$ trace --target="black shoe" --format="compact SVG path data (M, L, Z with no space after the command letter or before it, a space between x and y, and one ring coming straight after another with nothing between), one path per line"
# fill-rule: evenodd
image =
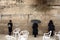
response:
M36 37L36 35L33 36Z

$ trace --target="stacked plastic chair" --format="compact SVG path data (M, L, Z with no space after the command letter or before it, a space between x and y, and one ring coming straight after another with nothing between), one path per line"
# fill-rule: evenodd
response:
M52 31L51 31L47 33L44 33L43 38L43 40L52 40L50 38Z
M19 35L18 40L27 40L28 38L29 32L26 30L22 31L21 31Z
M13 30L13 35L14 37L18 37L19 33L20 33L20 29L18 28L17 28Z

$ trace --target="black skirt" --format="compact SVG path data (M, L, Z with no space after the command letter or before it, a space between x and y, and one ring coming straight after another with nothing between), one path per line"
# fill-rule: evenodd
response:
M8 31L11 32L12 32L12 27L8 27Z
M33 31L33 35L38 35L38 29L34 29Z

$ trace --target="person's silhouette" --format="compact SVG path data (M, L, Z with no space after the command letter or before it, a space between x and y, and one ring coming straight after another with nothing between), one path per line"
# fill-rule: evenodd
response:
M9 36L10 35L11 35L13 23L12 24L12 20L9 20L8 25Z
M33 23L32 30L33 28L33 34L35 38L38 34L38 24L37 23Z
M50 20L48 24L48 31L52 31L51 37L52 36L54 35L55 27L52 20Z

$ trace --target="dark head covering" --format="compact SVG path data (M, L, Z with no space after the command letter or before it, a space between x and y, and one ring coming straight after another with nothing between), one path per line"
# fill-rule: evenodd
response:
M9 20L9 22L12 22L12 20Z
M53 24L53 22L54 21L50 20L49 24Z

